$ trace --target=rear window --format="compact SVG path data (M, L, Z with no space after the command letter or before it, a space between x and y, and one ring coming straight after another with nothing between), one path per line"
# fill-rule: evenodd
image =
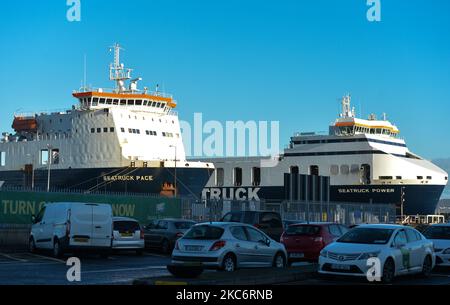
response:
M321 227L319 226L307 225L295 226L297 225L292 225L287 228L286 233L288 235L316 235L320 233Z
M123 232L127 231L130 232L134 232L140 230L140 226L139 223L132 221L114 221L114 230L116 231Z
M190 229L185 235L182 239L201 240L213 240L220 239L224 233L224 229L218 227L206 225L203 225L199 226L195 226Z
M423 234L427 239L450 239L450 227L444 226L432 226L428 228Z
M175 222L174 224L175 228L181 230L185 229L189 229L196 223L190 222Z

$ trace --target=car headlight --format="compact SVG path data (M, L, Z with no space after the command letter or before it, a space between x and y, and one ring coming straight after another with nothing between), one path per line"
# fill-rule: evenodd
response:
M443 254L450 254L450 248L449 248L445 250L444 249Z
M323 249L320 253L320 256L324 257L328 257L328 251L324 250Z
M359 257L359 260L366 260L370 258L377 257L380 253L380 251L376 251L378 252L372 252L360 254L362 255Z

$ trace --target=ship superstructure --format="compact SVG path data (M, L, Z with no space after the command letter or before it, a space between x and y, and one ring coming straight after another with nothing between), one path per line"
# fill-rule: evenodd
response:
M239 158L202 158L203 161L215 162L216 171L209 181L204 191L204 196L213 197L228 197L239 188L245 190L245 194L251 194L253 198L278 201L285 199L284 174L289 173L330 177L330 200L341 202L384 203L396 204L406 214L433 214L444 188L448 181L448 174L434 164L411 152L403 139L399 137L399 129L387 119L384 113L382 119L377 119L373 113L366 119L357 118L350 102L350 95L342 98L342 111L339 116L330 126L328 135L317 134L313 132L297 133L291 138L289 145L281 155L272 157Z
M125 67L120 61L120 46L116 44L111 48L114 52L114 62L110 66L109 79L115 83L114 89L90 88L83 87L72 94L79 102L69 110L61 112L28 114L15 114L13 125L14 134L4 133L0 145L1 162L0 167L0 187L12 186L32 188L52 188L79 189L89 191L116 191L197 196L208 179L213 169L213 164L204 162L188 162L186 159L178 116L174 109L178 105L172 96L159 91L158 87L153 91L138 88L139 78L132 79L131 74L132 70Z

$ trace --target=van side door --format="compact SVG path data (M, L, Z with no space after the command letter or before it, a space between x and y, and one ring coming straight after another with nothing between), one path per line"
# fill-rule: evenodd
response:
M91 225L92 233L92 246L99 247L111 247L112 237L112 210L110 205L102 204L100 205L92 205L92 227Z

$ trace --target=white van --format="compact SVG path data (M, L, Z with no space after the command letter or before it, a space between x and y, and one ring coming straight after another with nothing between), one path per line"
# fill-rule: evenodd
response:
M113 214L111 205L107 204L83 203L60 202L47 204L43 207L37 216L33 217L33 222L29 242L30 251L33 252L37 249L44 249L53 250L54 257L60 257L66 252L77 250L98 250L102 256L107 256L111 249L112 245L112 223Z

